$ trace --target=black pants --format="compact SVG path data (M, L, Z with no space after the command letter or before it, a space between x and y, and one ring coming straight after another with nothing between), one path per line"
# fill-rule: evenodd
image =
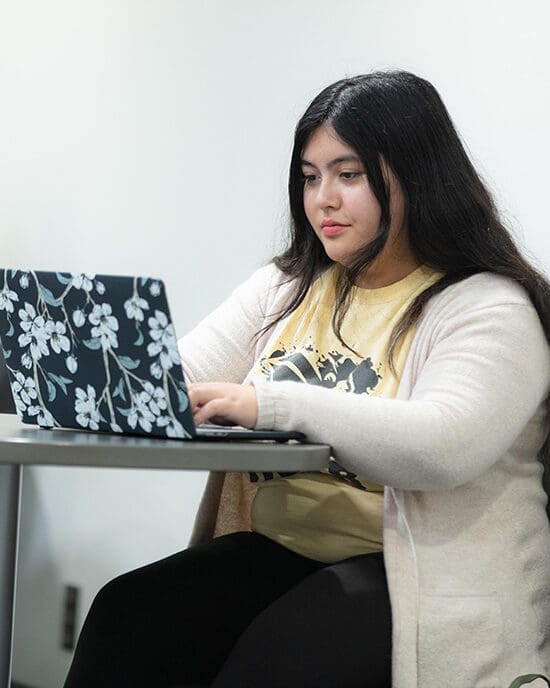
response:
M219 688L389 688L391 659L391 618L382 554L366 554L328 565L302 557L256 533L235 533L187 550L114 579L98 593L85 622L64 688L160 688L203 685Z

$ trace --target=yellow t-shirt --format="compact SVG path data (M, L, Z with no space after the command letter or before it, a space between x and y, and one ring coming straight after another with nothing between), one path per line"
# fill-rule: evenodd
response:
M376 289L354 288L350 305L341 330L342 338L357 354L344 346L336 336L331 325L335 295L335 282L340 268L335 265L317 279L299 308L290 316L276 339L262 355L256 373L273 381L290 380L332 388L338 388L351 393L394 397L414 333L410 329L394 352L395 375L389 368L387 356L391 333L415 297L438 280L442 274L424 266L419 267L405 278L389 286ZM356 476L331 457L329 468L323 473L255 473L250 476L259 485L252 507L252 529L298 553L319 561L334 562L355 555L382 550L383 487L368 481L368 476Z

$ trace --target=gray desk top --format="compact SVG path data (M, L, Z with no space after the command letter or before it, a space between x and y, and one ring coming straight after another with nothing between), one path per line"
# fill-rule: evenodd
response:
M300 444L279 444L268 442L206 442L154 439L66 430L46 430L22 424L16 415L0 414L0 464L15 464L163 469L217 470L250 471L315 471L327 466L330 449L327 445Z

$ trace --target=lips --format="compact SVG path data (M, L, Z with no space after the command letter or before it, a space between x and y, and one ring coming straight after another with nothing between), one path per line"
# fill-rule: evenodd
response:
M322 232L325 237L332 237L337 235L343 232L347 229L349 225L341 224L336 221L330 220L322 222Z

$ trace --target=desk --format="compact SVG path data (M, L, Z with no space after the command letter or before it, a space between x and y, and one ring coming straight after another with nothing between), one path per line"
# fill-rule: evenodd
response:
M0 688L9 688L10 684L13 617L15 589L21 472L23 465L42 465L163 469L254 471L315 471L327 466L330 448L324 445L292 444L278 444L262 442L188 442L62 430L45 430L21 424L17 416L0 413Z

